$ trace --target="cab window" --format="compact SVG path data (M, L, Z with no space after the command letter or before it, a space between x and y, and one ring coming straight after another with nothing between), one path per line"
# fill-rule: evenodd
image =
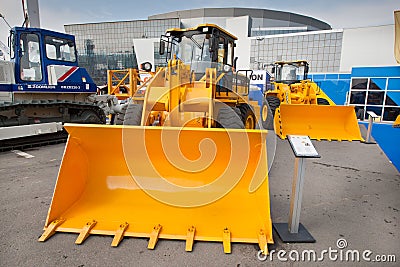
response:
M218 63L223 64L227 63L226 62L225 55L225 38L221 37L219 37L218 52Z
M234 43L233 41L229 41L228 44L227 62L227 65L233 66L233 62L234 52L233 54L234 48Z
M71 40L56 37L50 36L45 36L46 55L48 59L64 61L70 62L74 62L76 61L75 46L74 42Z

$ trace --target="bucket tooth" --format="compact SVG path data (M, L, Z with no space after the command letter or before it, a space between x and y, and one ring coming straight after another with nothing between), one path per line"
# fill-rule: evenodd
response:
M225 228L223 232L223 241L224 253L228 254L231 253L231 243L230 236L231 238L230 232L228 228Z
M159 224L155 226L154 227L150 235L150 237L147 249L154 249L156 244L158 240L159 234L161 230L162 226Z
M267 238L264 231L263 232L262 228L258 234L258 241L260 250L262 251L264 255L268 255L269 254L267 244Z
M45 241L53 235L55 234L56 228L64 222L64 220L62 219L58 219L53 221L52 221L46 229L39 239L40 242L44 242Z
M87 222L83 228L82 229L78 237L75 242L75 244L82 244L87 237L88 237L90 233L89 233L91 229L95 226L97 222L94 220Z
M125 232L129 225L126 221L125 223L121 224L116 232L116 233L113 239L111 246L116 247L117 247L123 238Z
M192 251L194 240L195 231L195 227L194 226L190 226L192 227L188 228L186 240L186 246L185 250L189 252Z

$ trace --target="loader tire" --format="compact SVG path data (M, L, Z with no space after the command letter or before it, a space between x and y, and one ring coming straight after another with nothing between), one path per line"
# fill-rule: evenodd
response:
M280 101L278 97L274 96L268 96L267 95L266 100L270 108L271 112L274 118L275 114L275 110L280 106Z
M263 128L267 130L274 130L274 123L273 114L269 104L268 103L264 98L263 103L263 104L261 108L261 123Z
M118 125L128 125L139 126L141 123L143 105L130 103L130 104L124 106L121 113L117 115L115 122Z
M220 128L240 129L244 129L244 125L242 121L241 114L240 110L238 108L234 107L233 108L229 107L224 107L219 110L219 112L217 118L217 126Z
M102 120L96 112L92 110L84 110L80 116L80 121L83 123L96 124L100 124L104 123Z
M243 122L245 130L246 129L255 129L257 124L256 117L254 114L253 110L251 109L249 105L246 104L238 106L241 113L242 122Z
M365 119L364 114L364 109L360 108L357 108L356 106L356 115L357 119L362 120L364 120Z
M330 105L328 101L329 100L327 100L323 98L317 98L317 104L320 105Z
M122 107L121 112L116 115L114 119L113 124L118 125L123 125L125 115L126 111L128 105L126 105Z

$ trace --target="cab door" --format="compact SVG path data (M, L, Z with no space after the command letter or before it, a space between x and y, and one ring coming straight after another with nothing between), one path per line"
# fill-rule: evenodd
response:
M42 54L40 42L41 39L39 33L31 32L22 32L19 34L17 34L16 43L15 64L16 62L16 76L18 83L35 82L39 82L43 81L43 77Z

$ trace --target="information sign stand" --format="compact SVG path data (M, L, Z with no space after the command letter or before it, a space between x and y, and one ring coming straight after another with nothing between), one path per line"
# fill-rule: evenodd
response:
M316 241L303 225L299 222L301 209L302 195L304 183L305 163L305 158L320 158L320 156L316 150L308 136L294 135L288 135L288 139L295 156L294 175L292 185L292 190L290 204L289 223L274 223L273 226L276 231L283 242L288 243L300 243L304 242L311 243Z

